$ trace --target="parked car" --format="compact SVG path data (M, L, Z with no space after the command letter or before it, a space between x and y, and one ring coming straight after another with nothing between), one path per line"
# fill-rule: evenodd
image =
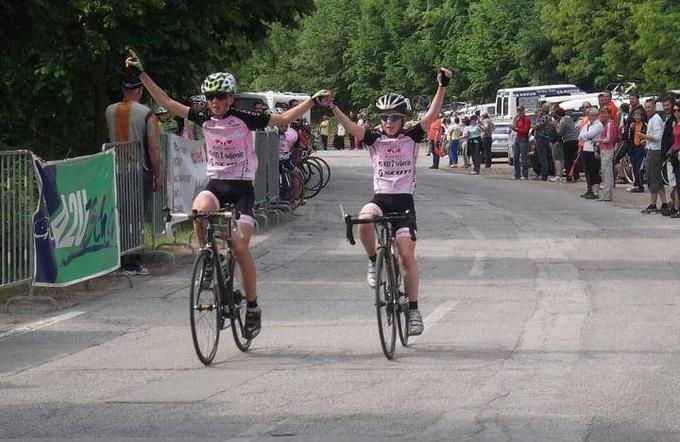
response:
M510 163L512 164L512 145L509 141L511 137L514 133L510 132L509 126L510 122L506 120L507 121L494 121L495 128L492 134L492 145L491 149L492 153L492 157L496 158L500 157L502 158L507 157Z

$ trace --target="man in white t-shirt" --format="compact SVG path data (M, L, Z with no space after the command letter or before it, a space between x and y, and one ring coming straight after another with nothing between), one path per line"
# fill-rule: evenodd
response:
M345 127L338 123L337 128L337 133L334 144L336 149L340 150L344 149L345 145L345 138L346 132Z

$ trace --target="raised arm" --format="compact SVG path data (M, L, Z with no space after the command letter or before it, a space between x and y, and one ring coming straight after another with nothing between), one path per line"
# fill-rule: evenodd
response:
M125 64L127 68L135 68L139 73L139 77L146 89L155 101L161 106L165 107L171 113L182 118L188 117L189 107L170 98L166 92L156 84L144 70L143 64L133 50L129 50L130 54L126 59Z
M443 68L439 68L437 75L437 81L438 87L434 97L426 114L421 117L420 124L424 131L427 132L431 123L438 117L445 95L445 89L448 85L452 76L452 72L450 70Z
M338 107L331 103L329 107L334 115L338 121L347 131L349 133L358 140L363 140L365 133L365 128L355 123L348 118Z

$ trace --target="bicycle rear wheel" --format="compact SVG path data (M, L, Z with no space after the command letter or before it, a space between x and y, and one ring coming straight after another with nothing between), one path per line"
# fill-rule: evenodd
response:
M633 184L634 182L634 174L630 158L626 153L621 159L621 164L623 168L624 175L629 184Z
M190 290L190 320L193 344L198 358L203 364L208 365L213 361L217 351L222 322L219 310L218 288L216 275L219 270L216 260L211 258L211 252L203 249L197 256L193 266ZM206 270L213 276L206 278Z
M313 162L317 164L321 168L323 173L323 177L322 188L325 188L328 184L330 180L331 176L331 170L329 164L321 157L312 156L307 160Z
M375 301L379 333L382 349L385 356L389 359L393 359L395 350L397 327L397 319L395 316L395 307L393 293L393 283L388 263L386 261L387 251L384 247L378 248L376 263L376 284L375 291L376 303Z
M305 161L300 164L300 168L304 183L304 189L303 196L307 199L311 199L319 193L322 187L323 179L323 173L320 167L315 163Z
M231 252L228 253L228 264L229 274L226 281L226 296L232 333L238 349L244 352L248 350L251 343L250 339L245 338L244 328L247 305L240 279L240 274L234 258Z

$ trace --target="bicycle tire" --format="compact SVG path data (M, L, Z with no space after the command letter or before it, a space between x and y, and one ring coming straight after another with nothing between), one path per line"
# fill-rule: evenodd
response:
M630 158L627 154L622 157L621 162L623 169L625 179L627 180L629 184L633 184L634 182L634 174L631 161L630 162Z
M404 281L400 271L398 259L393 254L394 260L394 273L396 276L396 283L395 290L396 308L398 335L402 346L407 347L408 345L409 332L408 327L408 318L409 300L406 294Z
M310 199L319 194L323 180L323 173L321 169L317 164L306 161L300 164L300 170L303 177L303 181L305 182L303 196L306 199Z
M215 276L220 271L215 259L210 259L212 252L208 250L201 250L194 261L190 290L190 323L194 348L199 359L204 365L209 365L213 360L217 351L222 324L220 310L218 287ZM206 265L212 266L213 277L210 288L202 288L205 272Z
M314 162L322 168L323 174L324 179L322 184L322 188L325 188L328 184L330 180L331 176L331 171L330 166L324 159L320 157L312 156L308 160Z
M669 163L668 161L663 161L661 169L662 180L665 186L670 186L669 171L668 173Z
M243 352L248 351L252 340L245 338L244 330L246 309L246 302L236 269L235 259L229 250L227 258L228 262L227 266L229 274L227 276L226 285L226 297L232 333L236 345L239 350Z
M379 334L382 349L386 358L390 360L394 358L396 340L397 328L393 298L393 284L390 266L384 261L388 251L383 247L378 249L376 263L376 283L375 292L376 302L375 302Z

